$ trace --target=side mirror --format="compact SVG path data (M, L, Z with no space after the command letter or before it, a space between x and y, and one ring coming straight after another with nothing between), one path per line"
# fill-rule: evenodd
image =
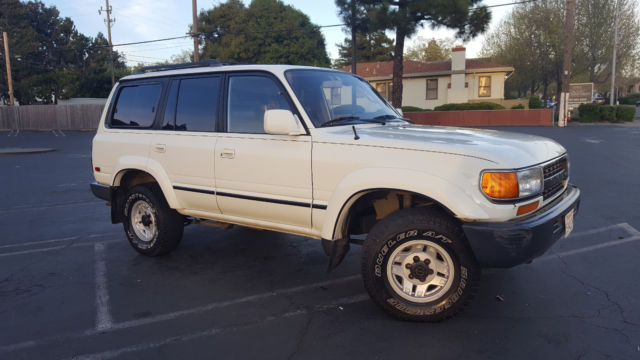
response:
M266 133L277 135L300 135L305 134L305 130L291 111L280 109L271 109L264 112L264 129Z

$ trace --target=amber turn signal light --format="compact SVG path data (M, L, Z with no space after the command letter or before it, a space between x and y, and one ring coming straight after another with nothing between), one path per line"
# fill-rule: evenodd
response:
M489 197L499 199L513 199L519 197L519 188L516 173L514 172L485 172L482 176L482 189Z
M517 216L520 216L531 212L537 209L539 205L539 201L536 201L531 203L519 206L517 212Z

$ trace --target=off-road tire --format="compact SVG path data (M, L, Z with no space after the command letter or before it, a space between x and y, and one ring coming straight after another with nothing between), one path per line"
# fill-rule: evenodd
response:
M157 184L146 184L136 186L130 189L125 197L123 208L123 222L125 233L132 247L140 253L149 256L157 256L166 254L176 248L182 238L184 226L184 217L170 208L165 199L160 188ZM148 225L157 227L156 229L148 239L143 239L136 231L132 222L134 217L132 213L134 206L145 209L149 212L148 219L154 219L154 222Z
M451 318L463 309L471 300L477 291L479 285L481 272L459 224L455 219L436 209L424 209L412 208L398 211L379 221L370 231L363 245L362 260L362 275L365 287L372 300L387 313L401 320L436 322ZM452 280L446 280L449 287L442 286L439 293L434 294L435 299L413 297L409 294L402 295L391 283L394 279L393 271L388 271L388 265L392 266L398 262L389 263L391 255L404 251L408 248L413 249L410 244L423 244L430 244L448 256L454 270L450 276ZM419 300L410 301L407 297ZM413 265L405 265L409 268Z

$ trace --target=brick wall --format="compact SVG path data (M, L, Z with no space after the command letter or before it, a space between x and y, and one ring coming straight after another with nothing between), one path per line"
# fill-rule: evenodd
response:
M467 126L471 127L486 126L552 126L552 109L526 109L524 110L484 110L462 111L438 111L416 112L408 112L403 115L412 120L417 124L426 125L459 126Z

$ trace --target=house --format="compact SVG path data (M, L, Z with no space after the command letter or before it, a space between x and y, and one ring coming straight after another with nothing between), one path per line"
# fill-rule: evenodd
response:
M430 62L424 62L409 60L404 60L403 83L403 106L414 106L429 109L448 103L459 103L487 101L491 102L502 103L504 99L504 81L515 71L512 66L501 65L478 59L466 59L466 51L464 47L457 47L452 49L451 60ZM363 63L357 64L357 73L373 85L387 99L391 99L392 85L393 61L385 62ZM351 66L338 69L347 72L351 72Z

